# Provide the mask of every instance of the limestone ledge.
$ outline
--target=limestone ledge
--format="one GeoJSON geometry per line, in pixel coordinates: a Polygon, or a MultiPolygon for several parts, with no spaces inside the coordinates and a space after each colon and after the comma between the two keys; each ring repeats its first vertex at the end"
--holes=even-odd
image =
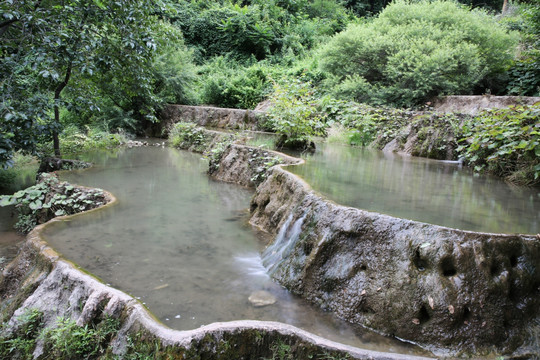
{"type": "Polygon", "coordinates": [[[170,128],[175,122],[191,122],[202,126],[233,130],[259,130],[258,120],[265,112],[252,110],[236,109],[221,108],[206,106],[172,105],[167,105],[162,111],[160,115],[161,120],[153,130],[154,136],[161,136],[162,131],[170,128]]]}
{"type": "Polygon", "coordinates": [[[338,205],[320,196],[302,179],[278,165],[269,170],[268,178],[257,189],[251,203],[251,224],[276,236],[284,225],[290,232],[294,222],[301,225],[300,237],[290,252],[281,261],[273,277],[291,291],[332,312],[351,323],[360,324],[386,334],[417,343],[441,355],[467,355],[508,354],[530,356],[540,356],[538,333],[527,326],[540,316],[540,237],[532,235],[512,235],[469,232],[397,218],[338,205]]]}
{"type": "MultiPolygon", "coordinates": [[[[118,318],[122,326],[109,345],[115,354],[123,354],[126,350],[129,337],[143,334],[142,340],[160,344],[160,348],[166,348],[169,355],[179,359],[255,359],[272,356],[272,346],[278,343],[289,344],[294,351],[296,358],[305,358],[309,355],[324,353],[330,356],[347,356],[352,359],[410,359],[410,356],[364,350],[340,344],[324,339],[292,326],[275,322],[253,321],[244,320],[222,323],[215,323],[189,331],[176,331],[165,326],[153,317],[139,301],[123,292],[108,286],[93,276],[82,271],[74,264],[65,259],[45,242],[40,235],[47,226],[53,222],[85,215],[80,213],[75,215],[56,218],[45,224],[37,226],[28,236],[24,245],[16,259],[6,267],[0,279],[0,306],[3,322],[8,324],[4,331],[15,331],[18,325],[18,317],[28,309],[37,309],[43,312],[43,321],[46,326],[52,326],[59,317],[71,318],[81,326],[101,320],[106,315],[118,318]]],[[[89,211],[105,211],[117,201],[112,194],[107,193],[109,203],[100,208],[89,211]]],[[[34,353],[35,359],[43,355],[43,345],[39,341],[34,353]]]]}
{"type": "Polygon", "coordinates": [[[221,158],[217,167],[211,167],[209,174],[215,179],[248,187],[255,187],[266,178],[269,169],[274,159],[278,160],[285,165],[295,165],[304,163],[304,160],[292,157],[282,153],[257,147],[238,144],[232,144],[226,149],[221,158]]]}

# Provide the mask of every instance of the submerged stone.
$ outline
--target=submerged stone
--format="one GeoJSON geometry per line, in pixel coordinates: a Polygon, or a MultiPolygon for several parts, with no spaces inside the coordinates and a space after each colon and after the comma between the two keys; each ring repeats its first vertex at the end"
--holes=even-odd
{"type": "Polygon", "coordinates": [[[274,304],[277,302],[277,299],[270,293],[266,291],[262,290],[254,292],[249,296],[248,300],[252,306],[257,307],[262,307],[274,304]]]}

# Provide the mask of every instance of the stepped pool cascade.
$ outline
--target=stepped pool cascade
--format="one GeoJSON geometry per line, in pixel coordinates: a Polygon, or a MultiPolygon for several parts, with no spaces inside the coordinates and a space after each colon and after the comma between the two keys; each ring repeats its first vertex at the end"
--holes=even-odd
{"type": "Polygon", "coordinates": [[[309,305],[306,301],[292,295],[270,279],[259,255],[267,241],[264,234],[257,232],[247,223],[248,216],[247,209],[253,191],[241,187],[212,180],[205,174],[207,163],[200,155],[161,147],[144,147],[108,152],[98,152],[83,159],[95,163],[92,169],[62,173],[62,179],[76,184],[107,189],[118,198],[117,204],[102,210],[52,223],[42,233],[44,239],[67,259],[100,278],[105,282],[138,298],[166,325],[174,329],[187,330],[215,322],[245,319],[280,321],[299,327],[334,341],[368,349],[409,354],[427,354],[417,347],[384,337],[346,323],[309,305]],[[267,306],[258,306],[250,299],[263,291],[277,302],[267,306]]]}
{"type": "Polygon", "coordinates": [[[306,163],[298,166],[291,166],[286,169],[300,176],[318,192],[339,204],[407,219],[464,230],[497,233],[509,233],[536,234],[540,232],[540,189],[519,187],[508,184],[495,177],[474,175],[470,170],[452,162],[437,161],[382,152],[364,148],[346,147],[333,144],[318,144],[318,150],[312,155],[305,155],[306,163]]]}

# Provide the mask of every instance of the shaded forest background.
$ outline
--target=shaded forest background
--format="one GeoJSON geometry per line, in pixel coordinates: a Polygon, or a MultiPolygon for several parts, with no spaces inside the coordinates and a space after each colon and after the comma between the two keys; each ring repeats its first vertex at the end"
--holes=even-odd
{"type": "MultiPolygon", "coordinates": [[[[0,129],[0,166],[10,168],[19,154],[37,154],[41,156],[73,152],[89,143],[94,147],[119,141],[119,135],[136,134],[150,122],[158,121],[157,115],[165,103],[172,103],[239,108],[251,108],[269,97],[283,115],[270,117],[269,128],[278,131],[299,132],[299,136],[324,135],[326,128],[334,122],[351,122],[347,110],[360,104],[389,108],[423,108],[434,96],[454,94],[540,95],[540,7],[537,0],[506,3],[502,0],[427,1],[383,0],[353,1],[326,0],[214,1],[203,0],[123,1],[95,0],[3,0],[0,4],[0,76],[1,80],[0,129]]],[[[534,157],[540,157],[540,145],[536,136],[527,145],[534,157]]]]}

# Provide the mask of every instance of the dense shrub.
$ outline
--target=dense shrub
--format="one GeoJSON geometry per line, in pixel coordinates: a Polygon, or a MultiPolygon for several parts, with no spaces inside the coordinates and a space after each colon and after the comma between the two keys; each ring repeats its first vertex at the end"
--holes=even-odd
{"type": "Polygon", "coordinates": [[[460,151],[466,162],[474,167],[475,171],[488,171],[515,183],[532,185],[540,183],[540,124],[538,120],[540,116],[540,105],[533,106],[517,106],[504,109],[487,110],[474,117],[471,121],[465,123],[461,129],[460,151]]]}
{"type": "Polygon", "coordinates": [[[511,65],[517,38],[514,34],[510,34],[487,13],[477,10],[472,11],[454,2],[446,1],[417,1],[398,0],[386,7],[377,18],[365,23],[349,26],[347,30],[337,35],[321,50],[321,68],[332,76],[328,83],[337,95],[362,102],[408,106],[420,104],[434,96],[448,94],[469,94],[475,90],[497,92],[498,88],[487,89],[483,86],[496,84],[498,79],[511,65]]]}
{"type": "Polygon", "coordinates": [[[250,109],[254,108],[258,103],[262,101],[271,88],[271,84],[268,79],[267,70],[263,65],[255,63],[252,65],[245,66],[240,63],[225,57],[216,57],[200,69],[200,101],[204,104],[209,104],[220,107],[250,109]]]}
{"type": "Polygon", "coordinates": [[[274,91],[270,98],[272,106],[268,112],[268,127],[281,136],[276,145],[279,147],[302,148],[308,148],[313,136],[323,135],[325,130],[326,125],[322,120],[316,106],[313,88],[310,83],[302,82],[298,80],[286,81],[285,80],[280,83],[274,83],[274,91]]]}
{"type": "Polygon", "coordinates": [[[170,17],[172,22],[182,30],[186,43],[195,48],[198,63],[202,63],[210,57],[231,54],[239,58],[248,58],[254,55],[259,61],[273,54],[279,54],[285,49],[298,53],[312,46],[317,43],[316,38],[322,35],[331,35],[344,28],[349,19],[346,9],[338,2],[334,0],[300,1],[292,1],[272,0],[268,1],[258,0],[238,2],[226,1],[219,2],[211,1],[202,1],[192,2],[184,0],[178,2],[174,5],[177,11],[176,15],[170,17]]]}

